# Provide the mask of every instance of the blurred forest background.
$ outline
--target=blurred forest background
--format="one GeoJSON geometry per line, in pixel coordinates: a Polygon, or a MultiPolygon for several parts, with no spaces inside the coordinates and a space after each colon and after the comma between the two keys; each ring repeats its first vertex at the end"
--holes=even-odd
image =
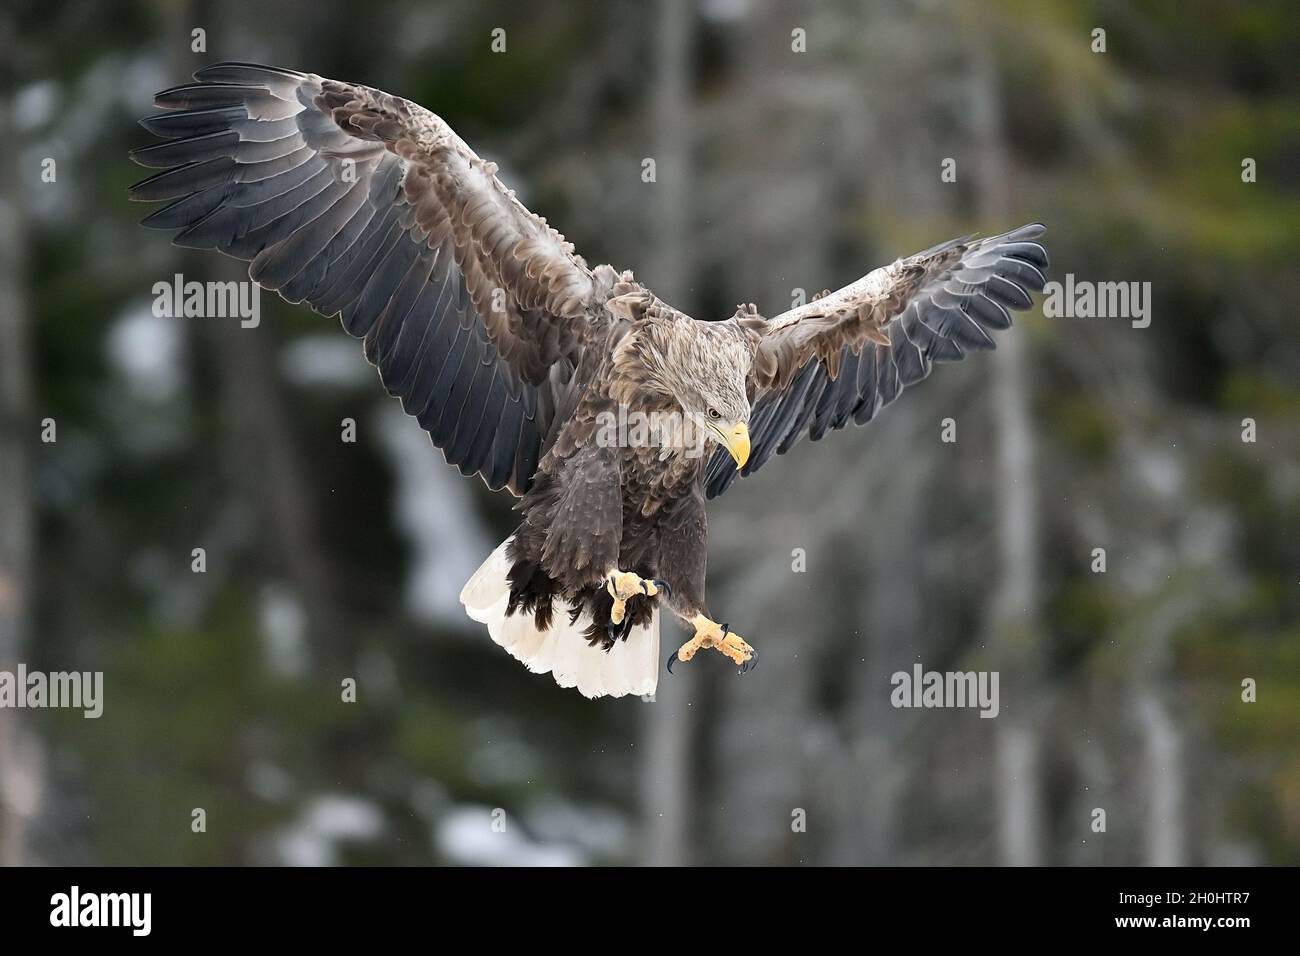
{"type": "Polygon", "coordinates": [[[15,2],[0,15],[0,668],[103,670],[105,713],[0,711],[0,860],[6,863],[569,864],[1296,864],[1300,859],[1300,39],[1294,2],[1223,3],[660,0],[651,3],[349,2],[15,2]],[[1151,282],[1153,322],[1027,316],[990,355],[939,368],[870,426],[799,447],[711,506],[710,604],[763,651],[763,666],[743,678],[713,654],[662,679],[657,700],[588,701],[511,661],[457,605],[459,586],[512,526],[511,501],[457,475],[391,399],[338,323],[265,295],[259,328],[219,319],[155,319],[153,282],[238,277],[238,263],[174,249],[125,197],[154,93],[221,59],[255,60],[379,86],[438,111],[592,262],[614,262],[696,317],[727,317],[742,300],[773,316],[789,306],[795,289],[837,288],[875,266],[953,236],[1045,220],[1055,279],[1151,282]],[[889,676],[912,667],[999,670],[1002,713],[892,708],[889,676]],[[957,419],[957,443],[939,440],[943,418],[957,419]],[[356,444],[339,440],[345,417],[358,421],[356,444]],[[1242,703],[1243,679],[1258,681],[1258,702],[1242,703]],[[656,158],[657,183],[641,181],[644,157],[656,158]],[[346,677],[358,680],[357,703],[340,700],[346,677]],[[491,52],[492,29],[505,29],[507,52],[491,52]],[[206,549],[206,573],[191,571],[193,548],[206,549]],[[941,181],[943,159],[956,159],[956,183],[941,181]]]}

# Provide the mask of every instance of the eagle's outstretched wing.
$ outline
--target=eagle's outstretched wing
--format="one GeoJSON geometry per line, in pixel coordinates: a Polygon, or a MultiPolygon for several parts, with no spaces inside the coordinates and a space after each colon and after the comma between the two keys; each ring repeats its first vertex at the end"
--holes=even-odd
{"type": "MultiPolygon", "coordinates": [[[[846,287],[764,322],[759,316],[736,319],[760,336],[749,383],[752,408],[750,431],[752,451],[743,474],[756,472],[774,453],[784,453],[808,433],[814,441],[850,422],[867,423],[905,387],[927,377],[933,362],[957,361],[971,351],[994,349],[992,332],[1010,327],[1009,309],[1030,308],[1030,292],[1043,290],[1048,255],[1036,240],[1044,231],[1042,224],[1030,224],[1002,235],[979,240],[956,239],[874,271],[846,287]]],[[[738,473],[725,449],[711,456],[706,479],[709,497],[723,493],[738,473]]]]}
{"type": "Polygon", "coordinates": [[[140,122],[167,142],[133,151],[136,163],[165,170],[131,188],[134,200],[171,202],[144,220],[149,227],[177,230],[176,245],[217,250],[250,262],[250,277],[292,302],[306,302],[325,315],[341,314],[347,332],[364,340],[365,353],[385,383],[463,474],[480,473],[490,487],[524,492],[552,433],[556,411],[588,339],[603,285],[560,234],[527,210],[495,176],[495,166],[480,159],[439,117],[410,102],[369,88],[258,65],[225,62],[199,70],[194,83],[158,93],[155,104],[164,111],[140,122]]]}

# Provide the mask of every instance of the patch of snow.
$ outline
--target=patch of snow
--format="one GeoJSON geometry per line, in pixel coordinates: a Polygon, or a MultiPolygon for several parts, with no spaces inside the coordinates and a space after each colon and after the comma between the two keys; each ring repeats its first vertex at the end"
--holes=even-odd
{"type": "Polygon", "coordinates": [[[492,808],[474,805],[463,805],[453,810],[442,819],[435,830],[434,843],[439,852],[449,860],[466,865],[497,866],[578,866],[585,862],[583,853],[575,847],[537,842],[522,832],[522,827],[508,813],[501,819],[504,825],[494,828],[495,819],[492,808]]]}

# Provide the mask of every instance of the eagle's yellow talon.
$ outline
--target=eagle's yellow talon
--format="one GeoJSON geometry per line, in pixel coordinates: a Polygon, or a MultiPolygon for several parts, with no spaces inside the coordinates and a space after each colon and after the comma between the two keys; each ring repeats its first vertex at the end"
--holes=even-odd
{"type": "Polygon", "coordinates": [[[753,647],[738,635],[730,631],[727,625],[714,622],[703,615],[697,615],[692,622],[696,629],[694,636],[679,648],[677,652],[669,659],[670,669],[674,660],[685,662],[691,660],[698,650],[705,648],[714,648],[721,652],[744,670],[750,669],[757,660],[757,654],[753,647]]]}
{"type": "Polygon", "coordinates": [[[740,667],[750,661],[754,654],[754,648],[737,635],[728,633],[716,648],[740,667]]]}
{"type": "Polygon", "coordinates": [[[662,581],[642,578],[633,572],[621,572],[615,571],[607,574],[606,589],[614,600],[610,615],[610,619],[613,624],[620,624],[625,617],[627,600],[636,595],[656,596],[662,591],[668,591],[667,585],[662,581]]]}

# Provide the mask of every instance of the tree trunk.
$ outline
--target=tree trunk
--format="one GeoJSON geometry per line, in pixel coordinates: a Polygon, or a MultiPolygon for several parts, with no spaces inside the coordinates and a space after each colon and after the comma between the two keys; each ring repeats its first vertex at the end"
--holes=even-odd
{"type": "MultiPolygon", "coordinates": [[[[222,420],[218,455],[231,487],[257,514],[267,548],[296,594],[308,623],[307,645],[311,653],[310,667],[337,680],[350,657],[346,630],[336,597],[316,512],[312,507],[313,489],[293,426],[275,360],[276,335],[264,315],[258,327],[245,329],[233,321],[205,321],[191,327],[204,354],[211,357],[217,374],[218,402],[222,420]]],[[[180,2],[161,8],[163,33],[168,43],[168,59],[174,82],[180,83],[202,63],[217,59],[219,50],[255,48],[256,38],[248,26],[259,21],[256,5],[228,0],[221,4],[180,2]],[[187,38],[195,23],[210,25],[208,54],[192,54],[187,38]]],[[[184,268],[203,280],[250,282],[247,264],[230,259],[186,252],[181,255],[184,268]]],[[[278,40],[276,56],[293,63],[293,40],[278,40]]],[[[272,293],[261,293],[263,312],[275,297],[272,293]]]]}
{"type": "MultiPolygon", "coordinates": [[[[1000,337],[993,359],[992,379],[997,450],[994,497],[1000,571],[988,615],[990,645],[1005,672],[1000,685],[1015,694],[1017,705],[1005,707],[996,729],[997,844],[1003,864],[1022,866],[1042,863],[1042,791],[1035,686],[1041,675],[1037,649],[1039,617],[1037,585],[1036,498],[1033,466],[1034,438],[1030,417],[1025,332],[1021,330],[1000,337]]],[[[982,37],[977,37],[973,55],[969,111],[980,221],[1009,227],[1009,185],[1013,179],[1004,144],[997,74],[982,37]]]]}
{"type": "MultiPolygon", "coordinates": [[[[662,297],[681,302],[687,290],[689,270],[682,250],[689,238],[691,62],[694,11],[687,0],[660,0],[658,7],[659,30],[655,54],[657,69],[653,93],[656,182],[646,187],[656,191],[653,248],[649,278],[662,297]]],[[[689,863],[688,849],[692,771],[693,712],[690,705],[697,684],[691,668],[678,668],[678,676],[661,678],[654,703],[644,711],[641,776],[642,805],[645,814],[643,858],[650,865],[671,866],[689,863]]],[[[677,630],[664,620],[664,645],[672,646],[677,630]]]]}
{"type": "MultiPolygon", "coordinates": [[[[14,669],[23,656],[32,627],[33,508],[31,450],[39,424],[33,417],[32,353],[26,258],[28,243],[23,205],[20,151],[13,135],[0,136],[0,426],[0,669],[14,669]]],[[[29,830],[41,801],[43,766],[41,745],[15,709],[0,711],[0,867],[30,863],[29,830]]],[[[0,97],[0,129],[11,131],[10,97],[0,97]]],[[[8,12],[0,17],[0,35],[13,39],[15,27],[8,12]]],[[[5,63],[11,62],[12,50],[3,50],[5,63]]]]}
{"type": "Polygon", "coordinates": [[[1146,744],[1147,791],[1149,800],[1148,815],[1145,825],[1146,840],[1144,866],[1181,866],[1185,864],[1185,852],[1182,781],[1183,777],[1181,736],[1155,686],[1140,689],[1137,707],[1139,722],[1146,744]]]}

